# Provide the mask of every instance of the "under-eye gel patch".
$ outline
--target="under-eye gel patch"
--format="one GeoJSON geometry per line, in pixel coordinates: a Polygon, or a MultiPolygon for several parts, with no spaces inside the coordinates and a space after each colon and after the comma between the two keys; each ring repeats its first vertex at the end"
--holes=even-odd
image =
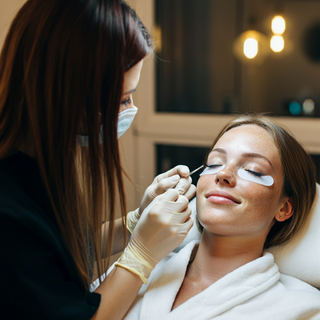
{"type": "Polygon", "coordinates": [[[221,170],[224,169],[225,165],[220,165],[222,166],[212,167],[206,167],[202,173],[201,172],[200,176],[205,175],[215,174],[221,170]]]}
{"type": "Polygon", "coordinates": [[[273,185],[274,181],[272,177],[267,175],[258,176],[244,169],[239,169],[238,172],[239,177],[240,177],[245,180],[257,183],[265,186],[269,186],[273,185]]]}

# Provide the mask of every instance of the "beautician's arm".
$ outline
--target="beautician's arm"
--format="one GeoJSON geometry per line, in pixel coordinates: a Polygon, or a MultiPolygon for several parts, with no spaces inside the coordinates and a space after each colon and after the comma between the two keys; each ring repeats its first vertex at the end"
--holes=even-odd
{"type": "MultiPolygon", "coordinates": [[[[123,222],[122,218],[119,218],[114,221],[114,231],[113,244],[111,254],[112,255],[116,254],[120,252],[124,249],[123,244],[124,246],[123,222]]],[[[108,235],[109,221],[107,221],[103,223],[102,228],[102,242],[103,244],[107,244],[108,240],[108,235]]],[[[127,230],[127,238],[126,244],[127,244],[130,238],[130,234],[127,230]]]]}
{"type": "Polygon", "coordinates": [[[99,287],[94,291],[101,295],[101,299],[99,307],[92,319],[97,320],[103,319],[116,320],[122,319],[130,307],[138,293],[142,284],[142,280],[146,282],[152,270],[158,262],[180,244],[186,236],[193,224],[192,219],[190,220],[191,210],[188,206],[189,202],[185,196],[181,196],[177,190],[171,189],[166,191],[163,195],[159,196],[153,205],[142,215],[133,232],[129,244],[113,270],[99,287]]]}
{"type": "Polygon", "coordinates": [[[119,320],[123,318],[133,302],[137,295],[143,283],[140,278],[140,277],[130,272],[123,268],[119,267],[115,267],[105,280],[94,292],[101,294],[101,300],[100,305],[92,320],[100,320],[104,319],[113,320],[119,320]]]}

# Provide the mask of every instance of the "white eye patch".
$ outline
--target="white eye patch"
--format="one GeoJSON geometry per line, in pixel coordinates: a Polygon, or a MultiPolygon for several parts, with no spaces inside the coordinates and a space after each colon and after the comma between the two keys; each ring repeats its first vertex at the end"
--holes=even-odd
{"type": "Polygon", "coordinates": [[[211,167],[206,167],[202,173],[201,172],[200,176],[205,175],[215,174],[221,170],[224,169],[225,165],[220,165],[220,166],[209,168],[211,167]]]}
{"type": "Polygon", "coordinates": [[[272,177],[270,176],[265,175],[261,176],[255,175],[255,174],[243,169],[239,169],[238,172],[239,177],[240,177],[245,180],[260,184],[265,186],[269,186],[273,185],[274,181],[272,177]]]}
{"type": "MultiPolygon", "coordinates": [[[[270,176],[265,175],[261,176],[256,175],[253,173],[244,169],[239,169],[237,173],[238,173],[238,176],[245,180],[256,183],[261,184],[259,185],[269,186],[273,185],[274,181],[272,177],[270,176]]],[[[213,168],[207,167],[205,169],[200,175],[200,176],[205,175],[212,175],[217,173],[223,169],[225,168],[225,164],[220,166],[214,167],[213,168]]]]}

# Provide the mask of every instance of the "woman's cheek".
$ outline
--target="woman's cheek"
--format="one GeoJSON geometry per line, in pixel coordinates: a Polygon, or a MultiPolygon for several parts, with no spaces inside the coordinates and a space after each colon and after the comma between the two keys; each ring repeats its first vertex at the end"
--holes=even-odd
{"type": "Polygon", "coordinates": [[[197,185],[197,193],[201,193],[211,182],[214,182],[214,176],[206,175],[199,177],[199,179],[197,185]]]}

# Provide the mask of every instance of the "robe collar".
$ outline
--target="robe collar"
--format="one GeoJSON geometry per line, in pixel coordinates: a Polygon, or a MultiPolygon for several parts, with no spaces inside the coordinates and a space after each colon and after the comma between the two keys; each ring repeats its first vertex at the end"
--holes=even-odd
{"type": "Polygon", "coordinates": [[[236,306],[268,289],[279,280],[280,274],[277,266],[274,262],[273,254],[268,253],[264,253],[263,256],[240,267],[220,279],[200,293],[189,299],[171,312],[172,306],[176,296],[183,282],[192,251],[199,241],[192,241],[184,248],[165,263],[155,270],[143,299],[140,311],[140,320],[174,320],[178,319],[193,320],[210,319],[236,306]]]}

